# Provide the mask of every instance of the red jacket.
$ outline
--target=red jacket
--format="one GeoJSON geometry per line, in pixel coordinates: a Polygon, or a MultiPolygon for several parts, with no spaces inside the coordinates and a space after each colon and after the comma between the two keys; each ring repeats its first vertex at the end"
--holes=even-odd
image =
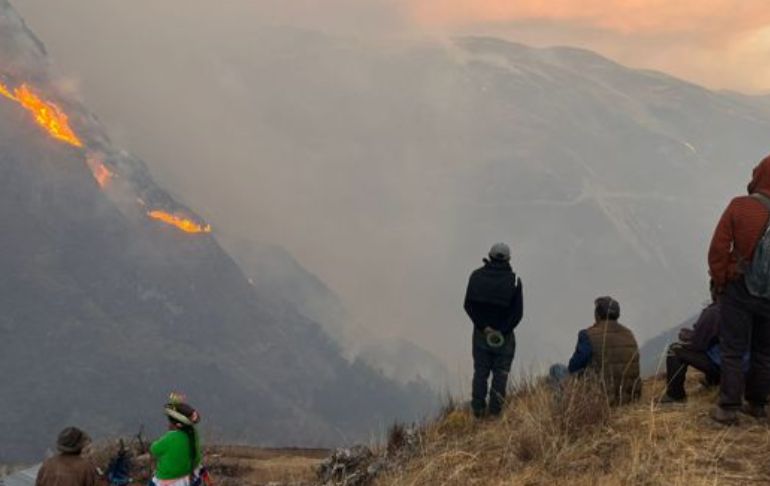
{"type": "MultiPolygon", "coordinates": [[[[710,248],[708,257],[711,276],[718,288],[723,288],[729,281],[734,280],[742,274],[741,265],[751,262],[756,247],[768,222],[769,212],[761,202],[749,196],[742,196],[732,200],[722,216],[715,231],[710,248]]],[[[762,161],[754,170],[752,180],[748,187],[749,194],[761,193],[770,197],[770,156],[762,161]]]]}

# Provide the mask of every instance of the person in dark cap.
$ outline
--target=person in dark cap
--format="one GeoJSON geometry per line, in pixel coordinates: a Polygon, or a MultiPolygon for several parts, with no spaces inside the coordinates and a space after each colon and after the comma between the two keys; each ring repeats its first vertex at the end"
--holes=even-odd
{"type": "Polygon", "coordinates": [[[36,481],[36,486],[95,486],[97,482],[96,468],[85,458],[81,454],[91,441],[90,437],[83,431],[75,427],[68,427],[59,434],[57,441],[58,454],[45,461],[39,470],[36,481]]]}
{"type": "Polygon", "coordinates": [[[641,386],[639,356],[639,347],[633,334],[629,329],[618,322],[620,315],[620,304],[611,297],[601,297],[595,300],[595,324],[579,332],[575,351],[569,362],[568,370],[570,374],[592,374],[599,379],[611,405],[621,405],[638,399],[641,395],[641,386]]]}
{"type": "Polygon", "coordinates": [[[515,352],[515,341],[514,330],[523,318],[523,294],[521,281],[513,271],[510,263],[511,253],[509,247],[503,243],[497,243],[490,249],[488,259],[484,259],[484,265],[471,274],[467,288],[464,307],[474,326],[473,337],[473,348],[474,370],[471,407],[475,416],[480,418],[486,415],[496,416],[501,413],[506,394],[509,374],[515,352]],[[493,377],[487,406],[487,397],[490,373],[493,377]]]}

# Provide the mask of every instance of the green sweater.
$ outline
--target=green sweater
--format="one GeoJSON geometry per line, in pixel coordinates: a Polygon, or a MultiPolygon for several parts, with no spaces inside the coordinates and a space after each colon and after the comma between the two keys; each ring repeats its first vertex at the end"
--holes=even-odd
{"type": "Polygon", "coordinates": [[[199,440],[196,433],[196,456],[195,465],[191,464],[191,460],[190,441],[186,433],[181,431],[170,431],[151,445],[150,452],[156,462],[156,478],[165,480],[182,478],[187,476],[202,463],[202,457],[199,440]]]}

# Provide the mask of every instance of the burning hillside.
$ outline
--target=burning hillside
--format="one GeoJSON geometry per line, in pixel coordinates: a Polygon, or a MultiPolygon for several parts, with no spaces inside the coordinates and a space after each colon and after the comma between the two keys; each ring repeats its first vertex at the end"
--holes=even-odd
{"type": "Polygon", "coordinates": [[[18,87],[11,89],[0,81],[0,94],[16,102],[32,114],[37,124],[47,131],[51,137],[79,148],[83,146],[82,142],[70,127],[68,116],[55,104],[42,99],[26,84],[22,84],[18,87]]]}
{"type": "Polygon", "coordinates": [[[154,219],[176,227],[182,231],[188,233],[208,233],[212,231],[210,225],[202,225],[182,216],[158,210],[154,210],[149,212],[148,211],[148,216],[154,219]]]}
{"type": "MultiPolygon", "coordinates": [[[[111,181],[115,178],[116,174],[106,166],[102,156],[98,155],[96,151],[89,149],[72,127],[68,114],[57,104],[40,93],[39,89],[33,88],[27,83],[23,83],[13,86],[9,83],[0,81],[0,95],[14,102],[29,113],[37,124],[52,138],[81,150],[83,159],[101,189],[106,189],[111,181]]],[[[152,219],[174,227],[185,233],[194,234],[211,232],[210,225],[197,221],[197,218],[178,208],[171,211],[161,208],[155,208],[145,212],[146,216],[152,219]]]]}
{"type": "MultiPolygon", "coordinates": [[[[373,423],[388,423],[397,414],[406,419],[422,414],[431,396],[417,386],[406,390],[363,366],[348,363],[315,323],[274,295],[257,292],[234,261],[209,234],[211,227],[154,182],[146,163],[114,146],[98,120],[81,102],[58,90],[44,50],[6,0],[0,0],[0,216],[5,236],[0,241],[0,394],[0,462],[34,463],[42,459],[59,429],[75,423],[96,438],[133,434],[142,423],[153,437],[163,433],[162,406],[170,389],[183,389],[205,413],[206,430],[222,440],[242,443],[323,445],[338,442],[341,435],[371,436],[373,423]],[[344,411],[335,405],[343,394],[349,394],[344,411]],[[34,404],[57,403],[42,414],[34,404]]],[[[261,288],[269,283],[259,275],[254,276],[261,288]]]]}

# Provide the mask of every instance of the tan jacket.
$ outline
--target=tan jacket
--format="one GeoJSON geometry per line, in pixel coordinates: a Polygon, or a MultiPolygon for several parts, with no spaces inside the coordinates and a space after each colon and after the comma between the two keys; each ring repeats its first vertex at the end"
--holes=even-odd
{"type": "Polygon", "coordinates": [[[588,368],[600,377],[611,404],[615,405],[628,403],[639,398],[641,393],[639,350],[635,337],[629,329],[615,321],[605,321],[595,324],[586,330],[593,350],[591,361],[588,368]]]}
{"type": "Polygon", "coordinates": [[[96,471],[93,465],[87,460],[78,455],[57,455],[44,462],[38,474],[36,482],[36,486],[95,486],[98,484],[96,471]]]}

